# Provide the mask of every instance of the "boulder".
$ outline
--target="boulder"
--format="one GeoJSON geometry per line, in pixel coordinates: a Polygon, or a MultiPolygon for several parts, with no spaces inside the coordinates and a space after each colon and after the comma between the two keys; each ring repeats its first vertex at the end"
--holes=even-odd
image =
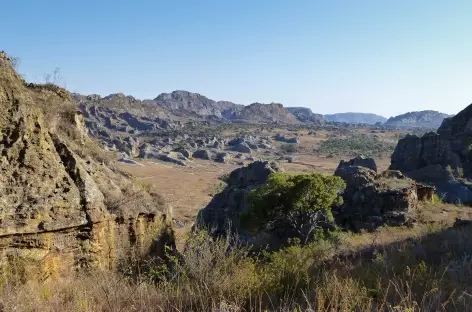
{"type": "Polygon", "coordinates": [[[233,149],[234,151],[242,153],[251,153],[252,151],[250,147],[249,147],[247,143],[243,142],[234,146],[233,149]]]}
{"type": "Polygon", "coordinates": [[[366,158],[362,156],[358,156],[348,161],[341,160],[338,166],[338,168],[353,166],[359,166],[368,168],[376,172],[377,172],[377,167],[374,159],[372,158],[366,158]]]}
{"type": "Polygon", "coordinates": [[[203,159],[207,160],[211,160],[212,156],[212,154],[209,150],[205,149],[200,149],[202,150],[198,150],[192,154],[193,158],[203,159]]]}
{"type": "Polygon", "coordinates": [[[129,156],[133,157],[137,157],[139,154],[139,142],[136,138],[132,137],[126,137],[123,141],[121,148],[122,151],[126,152],[129,156]]]}
{"type": "Polygon", "coordinates": [[[220,152],[222,153],[217,153],[215,160],[215,162],[226,163],[227,163],[231,160],[231,156],[230,154],[225,152],[220,152]]]}
{"type": "Polygon", "coordinates": [[[196,221],[196,227],[210,230],[211,234],[216,237],[226,235],[229,231],[238,237],[241,242],[258,247],[265,246],[269,240],[275,238],[269,233],[260,233],[253,235],[247,232],[240,224],[240,216],[248,210],[246,196],[254,189],[267,182],[268,177],[272,173],[280,170],[276,163],[270,162],[256,161],[244,167],[235,170],[228,176],[227,185],[223,191],[214,196],[210,203],[204,208],[199,211],[196,221]]]}
{"type": "Polygon", "coordinates": [[[172,150],[175,152],[178,152],[182,154],[183,156],[187,158],[191,158],[192,157],[192,153],[187,149],[181,146],[178,147],[172,150]]]}
{"type": "MultiPolygon", "coordinates": [[[[336,211],[336,219],[345,226],[357,231],[364,229],[372,230],[384,224],[393,225],[405,225],[414,221],[419,200],[427,200],[431,201],[434,193],[434,188],[426,185],[419,185],[411,179],[403,175],[400,171],[390,170],[378,174],[373,170],[364,166],[348,165],[359,163],[355,158],[347,162],[342,161],[336,170],[335,175],[340,177],[346,182],[346,188],[343,194],[344,202],[343,206],[336,211]]],[[[367,165],[373,164],[367,161],[367,165]]]]}
{"type": "Polygon", "coordinates": [[[287,143],[294,143],[298,144],[299,142],[299,141],[298,137],[286,137],[282,135],[279,133],[280,134],[276,134],[275,139],[277,141],[287,143]]]}
{"type": "Polygon", "coordinates": [[[159,160],[176,164],[182,166],[187,166],[187,158],[182,155],[181,153],[175,152],[170,152],[172,153],[164,154],[156,154],[154,157],[159,160]]]}

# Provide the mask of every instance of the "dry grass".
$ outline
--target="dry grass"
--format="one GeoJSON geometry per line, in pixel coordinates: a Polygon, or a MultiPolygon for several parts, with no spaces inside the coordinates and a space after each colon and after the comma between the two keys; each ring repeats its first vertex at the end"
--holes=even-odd
{"type": "MultiPolygon", "coordinates": [[[[322,241],[303,247],[295,245],[274,253],[251,257],[244,248],[231,248],[228,240],[211,241],[204,233],[197,233],[189,238],[187,247],[180,258],[171,258],[171,266],[143,266],[141,273],[130,277],[116,273],[94,272],[78,274],[74,279],[53,280],[42,283],[12,284],[3,284],[0,290],[0,299],[5,311],[218,311],[469,311],[472,307],[472,227],[431,229],[428,233],[417,233],[416,239],[405,239],[389,245],[383,245],[368,254],[360,247],[352,257],[337,257],[335,242],[322,241]]],[[[350,239],[359,239],[355,235],[350,239]]]]}
{"type": "Polygon", "coordinates": [[[186,222],[193,222],[199,210],[207,205],[211,199],[215,190],[221,182],[218,178],[225,173],[231,172],[237,166],[226,164],[219,164],[211,162],[195,160],[196,166],[192,167],[173,166],[164,163],[152,162],[143,162],[144,166],[139,166],[122,163],[118,164],[119,168],[135,177],[138,181],[151,184],[156,188],[163,197],[166,203],[170,204],[173,208],[173,217],[178,220],[186,222]]]}

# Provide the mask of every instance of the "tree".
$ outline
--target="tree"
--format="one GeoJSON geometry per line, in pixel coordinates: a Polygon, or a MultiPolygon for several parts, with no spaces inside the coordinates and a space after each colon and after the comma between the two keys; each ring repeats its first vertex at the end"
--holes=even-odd
{"type": "Polygon", "coordinates": [[[53,84],[57,86],[59,86],[60,85],[62,81],[62,77],[60,71],[60,70],[57,66],[52,73],[46,73],[43,78],[44,78],[44,83],[47,84],[53,84]]]}
{"type": "Polygon", "coordinates": [[[340,194],[345,187],[345,183],[341,178],[334,176],[325,176],[316,173],[310,174],[292,175],[284,173],[273,173],[269,178],[268,183],[254,190],[250,193],[248,198],[249,208],[244,220],[247,226],[260,228],[276,224],[282,222],[287,224],[296,231],[301,241],[305,244],[311,239],[315,230],[321,228],[325,225],[333,222],[333,217],[331,211],[332,206],[342,204],[342,198],[340,194]]]}
{"type": "Polygon", "coordinates": [[[10,63],[12,67],[15,71],[18,71],[19,66],[21,62],[21,59],[19,57],[11,56],[9,57],[10,63]]]}

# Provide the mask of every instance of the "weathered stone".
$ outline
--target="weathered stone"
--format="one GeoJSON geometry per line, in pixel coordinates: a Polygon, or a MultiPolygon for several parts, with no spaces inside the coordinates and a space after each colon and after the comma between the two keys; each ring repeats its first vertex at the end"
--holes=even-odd
{"type": "Polygon", "coordinates": [[[472,105],[470,105],[453,117],[445,119],[442,124],[437,133],[431,132],[426,134],[420,138],[416,136],[408,135],[399,141],[392,156],[390,168],[402,171],[406,175],[418,181],[434,185],[442,195],[446,201],[466,203],[472,202],[472,193],[462,181],[456,181],[455,178],[464,179],[472,179],[472,125],[472,105]]]}
{"type": "Polygon", "coordinates": [[[336,217],[340,223],[355,230],[367,229],[371,230],[383,224],[396,225],[404,225],[414,220],[419,199],[429,201],[433,200],[434,188],[423,185],[418,185],[412,180],[404,176],[400,171],[388,170],[377,175],[375,171],[366,167],[350,165],[358,162],[352,160],[348,162],[341,161],[334,175],[341,177],[346,183],[346,188],[343,195],[344,200],[344,204],[341,209],[336,211],[336,217]]]}
{"type": "Polygon", "coordinates": [[[275,163],[256,161],[244,167],[236,169],[229,175],[226,188],[214,197],[210,203],[204,208],[199,211],[196,222],[196,227],[209,229],[212,235],[217,236],[226,235],[228,230],[238,236],[242,243],[245,243],[259,247],[264,246],[268,241],[275,238],[269,233],[259,233],[255,236],[251,235],[242,228],[240,224],[240,216],[247,211],[247,206],[246,197],[250,191],[267,182],[268,177],[271,173],[281,170],[275,163]]]}
{"type": "Polygon", "coordinates": [[[174,152],[178,152],[182,154],[183,156],[187,158],[191,158],[192,157],[192,153],[187,149],[181,146],[178,147],[173,150],[174,152]]]}
{"type": "Polygon", "coordinates": [[[203,149],[201,150],[197,150],[197,151],[193,153],[193,158],[203,159],[207,160],[211,160],[212,156],[212,154],[209,150],[203,149]]]}
{"type": "Polygon", "coordinates": [[[293,137],[289,138],[284,136],[280,134],[278,134],[275,136],[275,140],[280,142],[289,143],[294,143],[298,144],[299,142],[299,141],[298,137],[293,137]]]}
{"type": "Polygon", "coordinates": [[[176,164],[182,166],[187,166],[187,158],[182,155],[181,153],[175,152],[170,152],[172,153],[164,154],[159,154],[155,155],[155,159],[176,164]]]}
{"type": "Polygon", "coordinates": [[[217,154],[215,160],[217,162],[224,163],[228,163],[230,160],[231,159],[231,155],[229,153],[223,152],[217,154]]]}
{"type": "MultiPolygon", "coordinates": [[[[105,161],[101,160],[96,149],[89,151],[95,147],[87,135],[81,117],[73,113],[56,116],[56,124],[47,119],[47,111],[62,105],[65,110],[73,107],[70,93],[54,85],[25,85],[22,79],[11,68],[4,53],[0,53],[0,111],[0,132],[4,135],[0,145],[0,209],[2,214],[0,232],[0,271],[12,259],[27,264],[22,270],[25,278],[41,277],[70,272],[79,267],[97,267],[105,269],[114,268],[118,261],[134,245],[141,253],[158,252],[162,257],[165,245],[160,245],[161,234],[167,231],[166,217],[167,207],[155,196],[146,192],[137,193],[130,203],[122,199],[132,194],[134,186],[131,181],[108,167],[105,161]],[[124,190],[129,190],[131,194],[125,194],[124,190]]],[[[173,243],[169,236],[166,243],[173,243]]]]}
{"type": "Polygon", "coordinates": [[[338,168],[340,168],[348,166],[359,166],[368,168],[376,172],[377,172],[377,167],[374,159],[372,158],[366,158],[362,156],[358,156],[348,161],[341,160],[338,166],[338,168]]]}
{"type": "Polygon", "coordinates": [[[242,153],[251,153],[252,151],[250,147],[249,147],[247,143],[243,142],[234,146],[233,149],[234,151],[242,153]]]}

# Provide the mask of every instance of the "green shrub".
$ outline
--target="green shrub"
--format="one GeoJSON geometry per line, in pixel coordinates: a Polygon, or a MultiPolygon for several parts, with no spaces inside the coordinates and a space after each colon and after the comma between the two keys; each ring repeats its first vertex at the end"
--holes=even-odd
{"type": "Polygon", "coordinates": [[[282,144],[281,147],[282,152],[286,154],[290,154],[297,153],[299,151],[299,147],[298,144],[292,143],[288,143],[286,144],[282,144]]]}
{"type": "Polygon", "coordinates": [[[376,136],[366,135],[351,134],[344,138],[331,137],[321,142],[315,150],[315,153],[327,155],[331,154],[352,156],[363,155],[371,157],[386,154],[390,154],[395,150],[396,143],[382,140],[376,136]]]}
{"type": "Polygon", "coordinates": [[[243,223],[249,228],[261,228],[282,222],[287,224],[297,232],[301,241],[305,244],[312,238],[315,230],[322,228],[333,222],[333,217],[331,213],[331,208],[335,205],[342,204],[342,198],[339,193],[345,188],[345,183],[341,178],[333,176],[325,176],[315,173],[311,174],[291,175],[284,173],[273,173],[269,178],[268,183],[252,191],[248,197],[249,207],[247,214],[243,216],[243,223]]]}

